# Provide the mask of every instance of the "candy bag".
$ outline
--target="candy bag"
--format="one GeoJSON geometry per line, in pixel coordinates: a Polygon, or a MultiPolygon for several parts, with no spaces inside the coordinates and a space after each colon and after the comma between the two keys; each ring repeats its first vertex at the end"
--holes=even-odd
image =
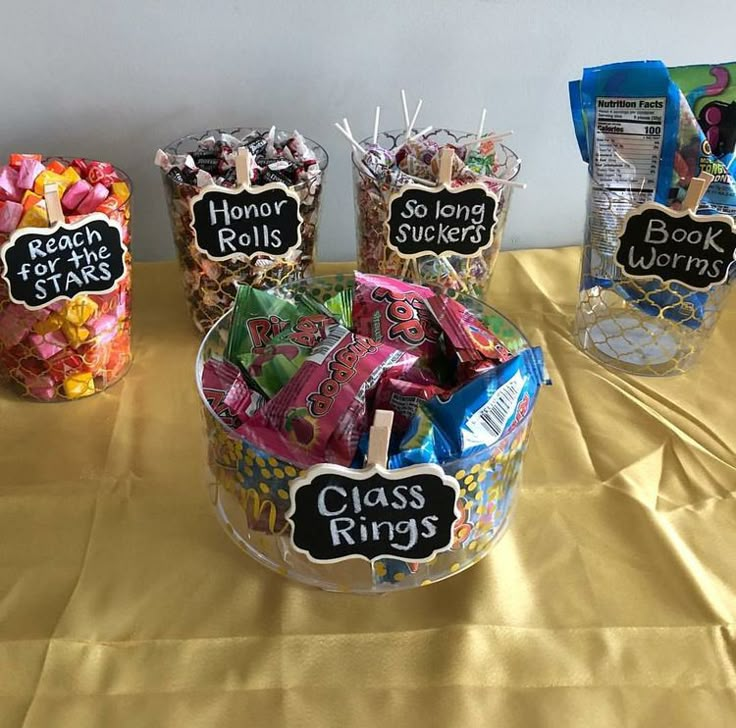
{"type": "Polygon", "coordinates": [[[202,391],[205,398],[221,421],[229,427],[236,428],[242,423],[244,419],[252,415],[263,403],[262,397],[248,388],[239,369],[229,362],[213,358],[206,361],[202,370],[201,381],[202,391]]]}
{"type": "MultiPolygon", "coordinates": [[[[585,70],[582,80],[570,83],[570,99],[576,135],[583,158],[589,165],[591,183],[581,286],[586,289],[596,286],[611,288],[644,310],[696,328],[701,325],[708,296],[672,283],[668,291],[655,279],[633,282],[623,276],[615,262],[618,236],[625,218],[630,211],[650,200],[677,208],[694,176],[706,169],[725,170],[713,154],[690,106],[665,66],[659,61],[614,64],[585,70]]],[[[731,176],[727,174],[706,192],[702,204],[706,208],[728,214],[736,213],[736,187],[731,176]]]]}
{"type": "Polygon", "coordinates": [[[225,354],[225,358],[235,364],[239,355],[259,349],[279,333],[297,321],[300,315],[296,306],[292,303],[247,285],[238,285],[225,354]]]}
{"type": "Polygon", "coordinates": [[[282,331],[265,344],[238,356],[237,361],[249,378],[266,397],[271,398],[292,378],[319,342],[324,338],[326,329],[335,323],[333,319],[322,314],[302,315],[292,326],[282,331]]]}
{"type": "Polygon", "coordinates": [[[257,413],[255,417],[241,426],[242,434],[261,444],[277,456],[305,467],[325,460],[328,443],[335,462],[348,465],[354,454],[345,440],[357,443],[357,430],[365,427],[365,401],[378,382],[384,370],[397,362],[404,353],[354,333],[335,323],[287,385],[257,413]],[[363,420],[358,422],[357,428],[349,426],[350,418],[361,418],[361,407],[363,420]]]}
{"type": "Polygon", "coordinates": [[[378,275],[367,275],[356,272],[353,309],[353,323],[357,333],[385,342],[391,346],[423,356],[433,357],[438,354],[440,331],[426,305],[426,299],[434,294],[429,288],[378,275]]]}
{"type": "Polygon", "coordinates": [[[384,376],[379,383],[373,402],[374,409],[392,410],[395,416],[392,431],[400,434],[406,431],[415,415],[419,404],[428,400],[437,395],[445,394],[446,390],[439,386],[431,384],[423,384],[384,376]]]}
{"type": "Polygon", "coordinates": [[[527,414],[541,384],[550,384],[543,362],[542,350],[538,347],[525,350],[515,357],[463,384],[448,396],[437,396],[419,405],[415,419],[399,447],[399,457],[392,462],[403,463],[401,452],[407,452],[411,462],[417,462],[416,457],[427,457],[429,462],[443,462],[467,456],[475,450],[493,445],[527,414]]]}
{"type": "Polygon", "coordinates": [[[503,343],[474,316],[467,308],[457,301],[445,296],[435,295],[427,300],[427,306],[434,316],[439,326],[447,338],[447,342],[456,355],[460,362],[477,362],[485,360],[496,363],[500,363],[511,359],[512,355],[503,343]]]}

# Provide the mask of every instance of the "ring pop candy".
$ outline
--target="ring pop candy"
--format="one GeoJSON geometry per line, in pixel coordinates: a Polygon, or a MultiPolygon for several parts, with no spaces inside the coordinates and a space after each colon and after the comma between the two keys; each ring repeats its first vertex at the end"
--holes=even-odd
{"type": "Polygon", "coordinates": [[[172,231],[179,259],[188,306],[196,327],[206,332],[233,304],[238,284],[243,283],[259,288],[268,288],[301,278],[311,272],[315,253],[317,226],[324,174],[329,161],[324,148],[295,131],[291,134],[273,128],[269,130],[243,128],[209,130],[200,135],[190,135],[173,142],[156,154],[155,163],[160,168],[167,200],[172,231]],[[238,149],[248,149],[253,160],[251,184],[255,187],[275,182],[282,183],[299,196],[301,245],[282,257],[274,257],[263,251],[249,258],[241,254],[225,259],[214,259],[197,247],[192,226],[192,200],[206,188],[213,185],[230,189],[237,185],[235,162],[238,149]]]}
{"type": "Polygon", "coordinates": [[[12,154],[0,172],[0,366],[26,397],[41,401],[75,400],[106,389],[124,375],[131,361],[130,340],[130,181],[124,173],[109,163],[82,159],[44,158],[37,154],[12,154]],[[65,225],[58,232],[51,220],[65,225]],[[45,197],[51,189],[51,209],[45,197]]]}

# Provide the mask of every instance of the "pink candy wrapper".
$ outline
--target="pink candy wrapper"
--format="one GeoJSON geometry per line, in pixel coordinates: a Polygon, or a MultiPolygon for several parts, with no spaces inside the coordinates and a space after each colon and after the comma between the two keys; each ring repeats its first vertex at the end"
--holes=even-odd
{"type": "Polygon", "coordinates": [[[426,300],[433,295],[432,289],[379,275],[367,275],[356,272],[353,311],[353,324],[357,333],[382,341],[395,348],[410,351],[419,356],[435,357],[439,352],[440,329],[427,307],[426,300]]]}

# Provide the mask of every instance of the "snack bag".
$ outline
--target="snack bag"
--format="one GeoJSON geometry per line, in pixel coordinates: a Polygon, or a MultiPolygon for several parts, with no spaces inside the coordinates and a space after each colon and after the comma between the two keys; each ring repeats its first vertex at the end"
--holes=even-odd
{"type": "Polygon", "coordinates": [[[239,369],[227,361],[212,358],[206,361],[203,367],[201,378],[202,391],[205,398],[221,421],[229,427],[236,428],[248,417],[252,416],[264,402],[263,398],[257,393],[249,389],[239,369]]]}
{"type": "Polygon", "coordinates": [[[354,455],[349,443],[357,443],[360,430],[365,428],[365,403],[386,368],[396,363],[403,356],[402,352],[347,330],[335,323],[287,385],[257,413],[256,417],[241,426],[241,433],[280,457],[305,467],[325,460],[328,444],[335,463],[348,465],[354,455]]]}
{"type": "Polygon", "coordinates": [[[410,351],[419,356],[433,357],[438,355],[440,331],[425,302],[434,293],[429,288],[378,275],[367,275],[356,272],[353,311],[354,330],[358,333],[386,343],[395,348],[410,351]]]}
{"type": "Polygon", "coordinates": [[[651,200],[678,209],[693,176],[704,170],[716,170],[721,178],[706,193],[701,204],[705,209],[732,215],[736,213],[736,184],[714,154],[685,96],[660,60],[614,64],[585,70],[582,80],[570,83],[570,99],[575,130],[582,157],[589,165],[591,183],[581,286],[586,289],[596,286],[611,288],[646,311],[697,328],[703,320],[707,295],[673,283],[668,291],[656,279],[633,282],[623,276],[613,260],[624,218],[633,209],[651,200]]]}
{"type": "Polygon", "coordinates": [[[495,363],[499,363],[510,360],[512,356],[506,346],[469,311],[462,304],[455,300],[444,296],[436,295],[427,300],[427,306],[434,316],[439,326],[446,336],[447,342],[461,363],[488,361],[495,363]]]}
{"type": "Polygon", "coordinates": [[[300,306],[249,286],[239,286],[225,354],[228,361],[238,365],[257,389],[266,397],[272,397],[290,379],[318,342],[323,338],[326,327],[335,323],[331,317],[321,313],[314,313],[306,306],[300,306]]]}
{"type": "Polygon", "coordinates": [[[541,385],[550,383],[543,361],[541,348],[526,349],[512,359],[501,364],[462,385],[448,396],[438,396],[419,404],[417,414],[399,448],[399,457],[391,461],[397,468],[399,463],[417,462],[418,457],[430,458],[424,462],[443,462],[467,456],[474,450],[491,446],[501,438],[526,415],[541,385]]]}

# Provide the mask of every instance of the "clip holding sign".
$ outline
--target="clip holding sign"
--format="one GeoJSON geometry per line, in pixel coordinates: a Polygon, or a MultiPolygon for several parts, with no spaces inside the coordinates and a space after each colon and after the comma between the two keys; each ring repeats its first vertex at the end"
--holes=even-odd
{"type": "Polygon", "coordinates": [[[414,258],[428,255],[470,257],[476,256],[493,244],[493,237],[497,221],[498,197],[482,183],[472,183],[452,188],[452,169],[454,152],[447,146],[440,153],[437,187],[431,188],[416,184],[406,184],[390,198],[388,216],[384,226],[388,246],[403,258],[414,258]]]}
{"type": "Polygon", "coordinates": [[[711,174],[703,172],[699,177],[692,178],[680,212],[657,203],[648,202],[632,210],[624,219],[614,259],[624,275],[632,279],[655,278],[665,283],[675,282],[696,291],[704,291],[727,282],[730,268],[736,259],[736,226],[732,217],[723,214],[705,215],[696,214],[701,200],[713,178],[711,174]]]}
{"type": "Polygon", "coordinates": [[[240,147],[235,156],[235,164],[237,187],[229,188],[214,185],[204,188],[190,201],[191,219],[190,225],[197,249],[210,260],[221,261],[237,258],[251,259],[255,256],[266,256],[277,259],[293,256],[302,244],[301,228],[303,221],[300,210],[301,199],[295,191],[280,181],[256,186],[252,186],[252,155],[246,147],[240,147]]]}
{"type": "Polygon", "coordinates": [[[313,466],[304,475],[291,483],[291,505],[286,517],[291,527],[291,540],[293,547],[315,563],[330,563],[350,559],[362,559],[370,562],[384,558],[395,559],[407,562],[426,562],[452,547],[454,526],[462,515],[458,510],[459,486],[456,479],[449,476],[436,464],[417,465],[393,470],[385,468],[393,412],[378,410],[370,434],[367,468],[355,469],[326,463],[313,466]]]}

